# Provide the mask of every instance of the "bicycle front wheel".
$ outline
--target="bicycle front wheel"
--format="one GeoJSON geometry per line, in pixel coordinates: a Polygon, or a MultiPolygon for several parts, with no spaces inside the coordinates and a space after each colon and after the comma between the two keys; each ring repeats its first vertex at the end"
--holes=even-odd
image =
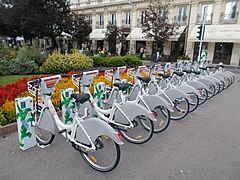
{"type": "Polygon", "coordinates": [[[35,128],[36,139],[39,145],[46,145],[44,146],[51,144],[54,139],[55,135],[54,135],[50,132],[42,129],[40,128],[36,125],[35,128]]]}
{"type": "Polygon", "coordinates": [[[135,144],[141,144],[145,143],[150,140],[153,134],[154,130],[154,128],[153,121],[146,117],[141,115],[140,115],[136,117],[135,118],[132,122],[134,126],[134,128],[132,129],[127,129],[127,131],[125,131],[119,130],[119,131],[123,138],[124,138],[128,141],[135,144]]]}
{"type": "Polygon", "coordinates": [[[85,162],[92,168],[98,171],[103,172],[107,172],[111,171],[116,168],[119,163],[121,154],[120,147],[117,143],[116,143],[109,137],[105,135],[101,135],[103,136],[99,136],[95,141],[95,144],[97,148],[98,149],[94,151],[90,151],[83,148],[81,148],[80,153],[85,162]]]}
{"type": "MultiPolygon", "coordinates": [[[[55,135],[48,131],[43,129],[38,126],[38,122],[37,124],[36,122],[35,129],[36,139],[39,145],[43,145],[45,146],[51,144],[53,142],[55,135]]],[[[37,111],[38,109],[36,117],[37,118],[37,122],[41,119],[38,118],[40,118],[40,114],[42,107],[43,106],[38,106],[37,111]]]]}

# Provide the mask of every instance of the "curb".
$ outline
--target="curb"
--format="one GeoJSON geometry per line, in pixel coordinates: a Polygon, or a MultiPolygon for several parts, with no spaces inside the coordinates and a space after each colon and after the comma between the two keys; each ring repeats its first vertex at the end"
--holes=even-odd
{"type": "Polygon", "coordinates": [[[17,122],[9,124],[8,124],[2,127],[0,127],[0,136],[10,133],[14,131],[17,131],[17,122]]]}
{"type": "MultiPolygon", "coordinates": [[[[2,136],[12,132],[17,131],[18,127],[17,129],[17,122],[13,122],[15,123],[8,124],[1,127],[0,128],[0,136],[2,136]]],[[[62,112],[63,111],[58,111],[57,113],[61,120],[62,112]]]]}

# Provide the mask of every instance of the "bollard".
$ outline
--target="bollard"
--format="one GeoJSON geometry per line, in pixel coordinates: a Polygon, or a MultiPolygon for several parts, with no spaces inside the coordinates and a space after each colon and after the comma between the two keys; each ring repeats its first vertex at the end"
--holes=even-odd
{"type": "Polygon", "coordinates": [[[33,109],[33,98],[31,97],[26,97],[22,98],[19,98],[15,99],[15,103],[17,122],[18,130],[19,142],[19,146],[22,150],[26,150],[30,148],[35,146],[37,144],[36,139],[35,130],[33,126],[32,125],[32,121],[34,121],[34,114],[32,113],[33,109]]]}

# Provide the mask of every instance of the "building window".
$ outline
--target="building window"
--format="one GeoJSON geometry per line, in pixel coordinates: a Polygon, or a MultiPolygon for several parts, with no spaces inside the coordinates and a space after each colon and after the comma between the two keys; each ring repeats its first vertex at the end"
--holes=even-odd
{"type": "Polygon", "coordinates": [[[178,13],[176,18],[175,19],[177,24],[182,25],[186,25],[187,13],[187,7],[185,6],[180,6],[182,7],[178,7],[178,13]]]}
{"type": "Polygon", "coordinates": [[[104,16],[101,14],[99,14],[98,17],[98,23],[97,23],[99,27],[105,26],[104,25],[104,16]]]}
{"type": "Polygon", "coordinates": [[[204,4],[202,5],[201,14],[198,15],[198,23],[202,23],[204,19],[204,15],[205,17],[205,23],[208,24],[212,22],[212,12],[213,4],[204,4]]]}
{"type": "Polygon", "coordinates": [[[123,24],[128,25],[132,24],[131,23],[131,14],[128,10],[128,12],[124,12],[124,17],[123,24]]]}
{"type": "Polygon", "coordinates": [[[110,16],[110,22],[108,22],[112,25],[116,25],[116,13],[111,13],[110,16]]]}
{"type": "Polygon", "coordinates": [[[139,14],[139,18],[137,20],[137,26],[139,27],[143,26],[142,25],[145,21],[146,10],[141,10],[139,14]]]}
{"type": "Polygon", "coordinates": [[[84,18],[86,18],[86,22],[87,20],[90,24],[91,26],[92,24],[92,16],[90,15],[88,15],[84,18]]]}
{"type": "Polygon", "coordinates": [[[229,1],[231,2],[226,2],[225,13],[224,18],[225,20],[234,19],[236,18],[236,12],[237,2],[235,1],[229,1]]]}

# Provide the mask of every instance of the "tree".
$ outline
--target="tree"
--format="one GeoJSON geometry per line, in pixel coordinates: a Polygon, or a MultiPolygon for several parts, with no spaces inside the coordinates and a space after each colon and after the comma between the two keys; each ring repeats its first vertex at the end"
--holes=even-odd
{"type": "Polygon", "coordinates": [[[76,41],[78,44],[79,45],[88,41],[88,37],[91,32],[92,32],[92,28],[90,22],[91,21],[87,21],[85,15],[81,14],[74,14],[70,32],[71,36],[72,34],[72,39],[76,41]]]}
{"type": "Polygon", "coordinates": [[[72,14],[70,10],[69,3],[67,0],[13,0],[10,9],[3,6],[0,9],[0,23],[3,23],[5,32],[0,32],[2,35],[13,36],[12,33],[14,32],[18,35],[22,35],[26,38],[40,37],[47,36],[51,38],[53,47],[57,47],[56,41],[56,37],[61,35],[64,32],[69,32],[71,27],[72,18],[72,14]]]}
{"type": "Polygon", "coordinates": [[[163,45],[165,41],[167,41],[170,37],[171,36],[177,34],[176,29],[179,28],[175,25],[170,23],[169,14],[170,8],[171,10],[171,6],[169,3],[165,3],[160,0],[155,1],[151,0],[145,13],[145,20],[143,21],[142,28],[143,33],[145,33],[147,38],[153,38],[156,42],[155,55],[160,48],[163,49],[163,45]]]}
{"type": "Polygon", "coordinates": [[[109,46],[109,51],[112,53],[116,53],[116,43],[120,43],[122,39],[122,29],[117,27],[116,25],[108,24],[107,26],[107,30],[105,34],[106,38],[107,42],[108,40],[109,46]]]}

